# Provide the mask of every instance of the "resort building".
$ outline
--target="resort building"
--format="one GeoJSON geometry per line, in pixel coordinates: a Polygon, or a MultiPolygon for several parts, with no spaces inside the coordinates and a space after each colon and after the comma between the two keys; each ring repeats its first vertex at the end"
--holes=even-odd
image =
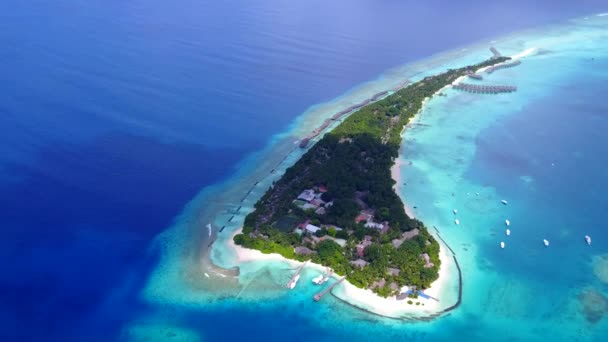
{"type": "Polygon", "coordinates": [[[315,197],[315,194],[314,190],[310,189],[308,189],[303,191],[302,191],[298,197],[296,198],[307,202],[308,202],[312,201],[315,197]]]}
{"type": "Polygon", "coordinates": [[[295,248],[295,253],[299,255],[310,255],[316,253],[316,252],[306,247],[300,246],[299,246],[295,248]]]}
{"type": "Polygon", "coordinates": [[[421,257],[425,260],[425,268],[430,268],[434,266],[434,265],[430,260],[430,256],[426,253],[422,254],[421,253],[421,257]]]}
{"type": "Polygon", "coordinates": [[[396,268],[388,268],[387,271],[389,275],[394,276],[398,276],[400,274],[400,270],[396,268]]]}
{"type": "Polygon", "coordinates": [[[356,267],[362,268],[369,264],[369,263],[362,259],[358,259],[354,261],[350,261],[351,264],[356,267]]]}
{"type": "Polygon", "coordinates": [[[313,234],[314,234],[321,229],[321,228],[311,224],[307,224],[304,229],[305,229],[305,231],[310,233],[313,234]]]}
{"type": "Polygon", "coordinates": [[[392,240],[392,245],[396,248],[397,248],[407,240],[411,239],[418,235],[420,230],[416,228],[414,229],[403,233],[400,239],[396,239],[392,240]]]}

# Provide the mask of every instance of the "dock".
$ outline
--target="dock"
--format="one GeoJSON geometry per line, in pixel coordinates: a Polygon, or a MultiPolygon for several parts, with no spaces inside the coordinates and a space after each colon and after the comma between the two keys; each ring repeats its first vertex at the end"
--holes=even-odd
{"type": "Polygon", "coordinates": [[[313,297],[315,301],[320,301],[323,296],[330,291],[337,285],[343,281],[346,277],[347,276],[344,276],[338,280],[320,292],[315,295],[313,297]]]}
{"type": "Polygon", "coordinates": [[[517,60],[509,63],[503,63],[497,64],[486,69],[486,72],[490,74],[497,70],[508,68],[509,68],[520,65],[521,64],[521,60],[517,60]]]}
{"type": "Polygon", "coordinates": [[[484,78],[480,75],[475,73],[470,73],[466,75],[469,76],[467,77],[478,80],[482,80],[484,78]]]}
{"type": "Polygon", "coordinates": [[[425,292],[419,291],[417,291],[418,295],[423,298],[427,299],[431,299],[437,301],[435,302],[439,302],[439,299],[424,293],[425,292]]]}
{"type": "Polygon", "coordinates": [[[290,286],[292,285],[292,283],[295,288],[295,284],[299,278],[299,276],[303,268],[307,263],[309,261],[305,261],[302,265],[300,265],[296,271],[296,273],[294,274],[286,285],[286,286],[288,289],[292,289],[294,287],[290,286]]]}
{"type": "Polygon", "coordinates": [[[517,90],[517,86],[507,86],[497,85],[493,86],[487,85],[481,85],[462,83],[460,83],[453,86],[454,89],[456,89],[473,93],[487,94],[508,93],[513,92],[517,90]]]}
{"type": "Polygon", "coordinates": [[[493,54],[493,58],[498,58],[502,57],[501,53],[494,47],[490,47],[490,50],[493,54]]]}

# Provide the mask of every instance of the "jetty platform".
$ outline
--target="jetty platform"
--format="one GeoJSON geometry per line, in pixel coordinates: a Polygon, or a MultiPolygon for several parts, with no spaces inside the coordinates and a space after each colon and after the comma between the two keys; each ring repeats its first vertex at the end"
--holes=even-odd
{"type": "Polygon", "coordinates": [[[521,61],[517,60],[509,63],[501,63],[487,68],[486,72],[490,74],[497,70],[514,67],[515,66],[517,66],[521,64],[521,61]]]}
{"type": "Polygon", "coordinates": [[[501,53],[494,47],[490,47],[490,50],[493,54],[493,58],[498,58],[502,57],[501,53]]]}
{"type": "Polygon", "coordinates": [[[346,277],[345,275],[338,280],[320,292],[314,295],[314,297],[313,297],[315,301],[320,301],[324,295],[330,291],[337,285],[343,281],[346,277]]]}

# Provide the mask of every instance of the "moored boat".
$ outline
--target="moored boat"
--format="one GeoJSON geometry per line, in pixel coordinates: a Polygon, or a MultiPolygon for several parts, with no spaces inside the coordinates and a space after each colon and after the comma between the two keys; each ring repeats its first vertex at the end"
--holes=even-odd
{"type": "Polygon", "coordinates": [[[506,226],[510,226],[510,222],[508,219],[506,220],[505,221],[506,226]]]}
{"type": "Polygon", "coordinates": [[[543,239],[543,243],[547,248],[549,245],[549,241],[547,239],[543,239]]]}
{"type": "Polygon", "coordinates": [[[585,240],[588,245],[591,245],[591,238],[587,235],[585,235],[585,240]]]}
{"type": "Polygon", "coordinates": [[[506,229],[505,233],[508,237],[509,236],[511,232],[510,229],[506,229]]]}
{"type": "Polygon", "coordinates": [[[505,248],[505,243],[504,242],[500,242],[500,246],[502,250],[503,249],[505,248]]]}
{"type": "Polygon", "coordinates": [[[293,279],[293,280],[288,283],[287,288],[291,289],[295,288],[296,284],[300,277],[299,273],[298,275],[297,274],[293,279]]]}
{"type": "Polygon", "coordinates": [[[509,203],[505,200],[501,200],[501,203],[505,205],[506,205],[509,203]]]}
{"type": "Polygon", "coordinates": [[[460,223],[461,222],[457,219],[454,220],[454,221],[456,225],[459,225],[460,223]]]}

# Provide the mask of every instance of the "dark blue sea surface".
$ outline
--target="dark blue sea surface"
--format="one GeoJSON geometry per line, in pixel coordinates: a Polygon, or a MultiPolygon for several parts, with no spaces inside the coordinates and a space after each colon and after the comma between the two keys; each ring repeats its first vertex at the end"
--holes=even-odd
{"type": "MultiPolygon", "coordinates": [[[[225,180],[244,157],[266,145],[272,135],[285,131],[295,118],[313,104],[332,99],[360,83],[375,78],[388,68],[507,32],[604,10],[605,1],[553,2],[508,1],[503,3],[432,1],[257,1],[97,1],[23,1],[5,0],[0,3],[0,213],[2,236],[0,243],[0,339],[6,341],[104,341],[117,339],[123,324],[149,309],[137,296],[156,258],[147,248],[154,237],[172,222],[183,206],[204,187],[225,180]]],[[[256,312],[234,305],[221,312],[205,312],[187,319],[211,340],[264,336],[263,325],[285,326],[303,317],[277,317],[285,309],[281,306],[256,312]],[[239,316],[242,330],[228,330],[239,316]]],[[[271,339],[303,339],[304,330],[314,334],[314,325],[267,335],[271,339]]],[[[574,159],[554,159],[564,167],[576,167],[574,159]]],[[[573,115],[573,125],[593,124],[573,115]]],[[[575,187],[573,180],[564,180],[564,186],[575,187]]],[[[583,162],[605,163],[590,157],[583,162]]]]}

